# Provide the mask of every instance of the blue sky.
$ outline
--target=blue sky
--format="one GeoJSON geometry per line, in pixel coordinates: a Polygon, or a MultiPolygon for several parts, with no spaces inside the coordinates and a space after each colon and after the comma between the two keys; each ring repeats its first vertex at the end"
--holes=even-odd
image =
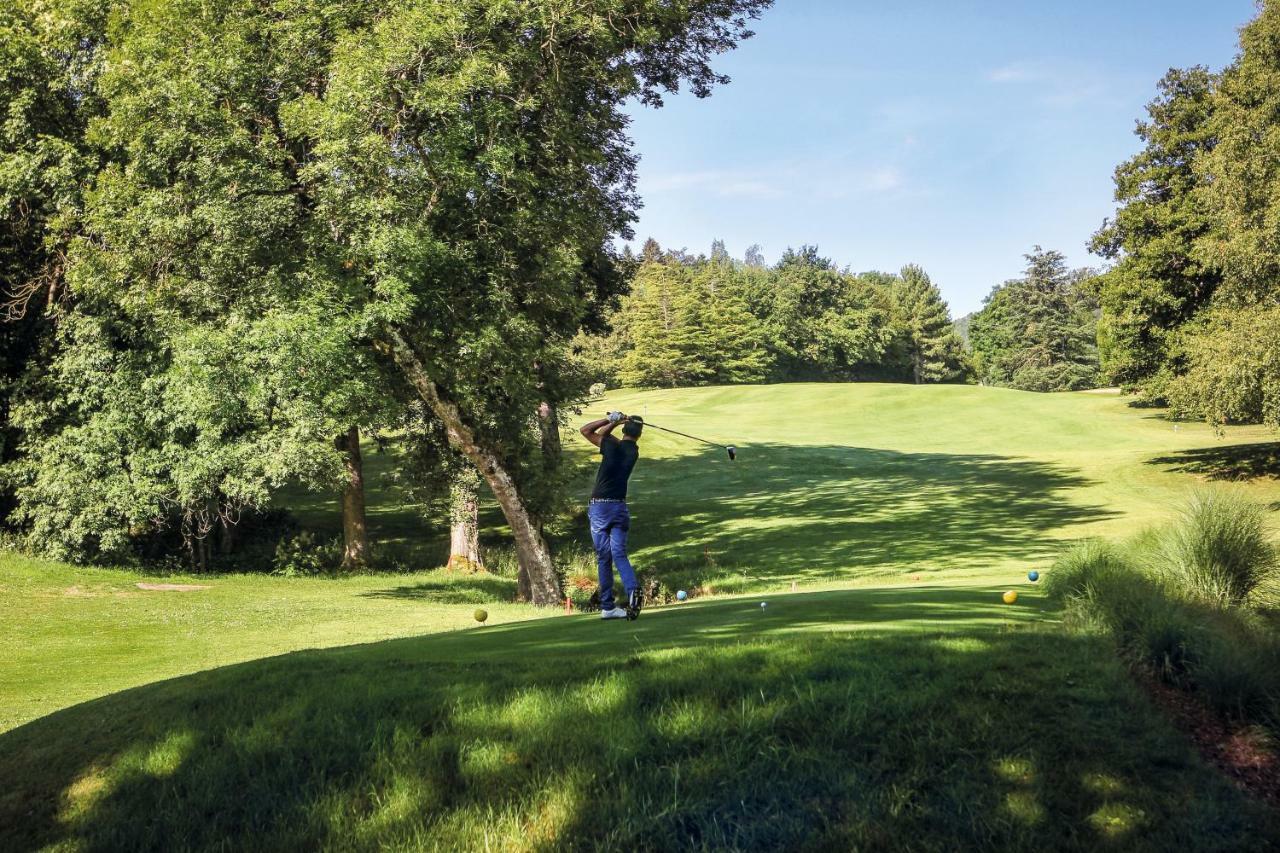
{"type": "Polygon", "coordinates": [[[706,252],[716,237],[737,257],[757,242],[772,263],[787,246],[813,242],[842,267],[894,270],[911,261],[925,266],[958,316],[978,308],[991,287],[1018,274],[1034,243],[1063,251],[1076,266],[1100,264],[1086,249],[1087,240],[1113,208],[1111,176],[1115,166],[1138,149],[1133,127],[1167,68],[1203,64],[1219,70],[1236,56],[1237,30],[1255,14],[1254,0],[985,0],[781,0],[755,25],[757,35],[717,63],[734,81],[704,101],[685,94],[669,99],[662,110],[635,107],[632,134],[641,159],[639,188],[644,202],[636,238],[655,237],[664,247],[706,252]]]}

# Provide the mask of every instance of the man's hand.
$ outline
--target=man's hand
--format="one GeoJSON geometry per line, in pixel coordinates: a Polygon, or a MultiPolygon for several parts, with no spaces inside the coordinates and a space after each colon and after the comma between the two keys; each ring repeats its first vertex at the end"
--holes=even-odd
{"type": "Polygon", "coordinates": [[[595,446],[599,447],[603,438],[611,433],[614,428],[628,419],[624,412],[614,411],[608,413],[606,418],[593,421],[581,427],[580,433],[595,446]]]}

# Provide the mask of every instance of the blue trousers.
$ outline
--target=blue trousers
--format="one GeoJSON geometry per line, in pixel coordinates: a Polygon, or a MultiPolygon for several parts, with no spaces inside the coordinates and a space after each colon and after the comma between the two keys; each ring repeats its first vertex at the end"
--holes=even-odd
{"type": "Polygon", "coordinates": [[[625,591],[628,595],[638,588],[636,577],[626,552],[627,538],[630,525],[630,517],[627,505],[622,502],[589,503],[588,516],[593,543],[597,559],[601,610],[609,610],[615,606],[613,583],[613,566],[616,565],[625,591]]]}

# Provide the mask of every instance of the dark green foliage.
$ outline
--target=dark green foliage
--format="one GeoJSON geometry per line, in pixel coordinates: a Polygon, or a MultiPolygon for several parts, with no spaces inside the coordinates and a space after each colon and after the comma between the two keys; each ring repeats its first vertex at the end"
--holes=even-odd
{"type": "Polygon", "coordinates": [[[1097,355],[1095,343],[1096,309],[1087,281],[1088,271],[1068,271],[1063,254],[1038,247],[1029,256],[1026,277],[995,288],[985,301],[983,310],[972,317],[968,330],[977,378],[987,384],[1037,391],[1067,391],[1094,387],[1097,381],[1097,355]]]}
{"type": "Polygon", "coordinates": [[[1275,580],[1280,571],[1280,555],[1272,541],[1264,509],[1235,491],[1198,491],[1183,508],[1179,521],[1162,532],[1150,558],[1156,571],[1173,577],[1184,593],[1224,606],[1244,604],[1263,585],[1275,580]]]}
{"type": "Polygon", "coordinates": [[[1208,309],[1186,329],[1184,337],[1186,372],[1169,384],[1169,402],[1174,413],[1186,417],[1202,417],[1217,426],[1233,423],[1261,422],[1280,429],[1280,307],[1260,305],[1233,308],[1220,304],[1208,309]]]}
{"type": "Polygon", "coordinates": [[[1280,429],[1280,257],[1280,233],[1276,225],[1280,212],[1280,106],[1280,3],[1267,0],[1257,19],[1241,31],[1241,57],[1223,75],[1215,97],[1210,129],[1218,144],[1196,162],[1204,186],[1201,193],[1214,227],[1195,244],[1196,259],[1220,271],[1223,279],[1209,306],[1186,332],[1187,369],[1170,393],[1180,411],[1201,415],[1211,422],[1263,422],[1280,429]]]}
{"type": "Polygon", "coordinates": [[[1104,379],[1155,400],[1162,400],[1168,380],[1183,371],[1183,359],[1177,333],[1213,295],[1221,276],[1195,253],[1195,243],[1210,230],[1210,214],[1197,192],[1205,177],[1194,170],[1196,158],[1213,149],[1215,138],[1211,121],[1216,78],[1202,66],[1186,70],[1172,70],[1159,82],[1159,95],[1148,107],[1149,120],[1138,123],[1137,134],[1145,144],[1144,150],[1116,168],[1116,201],[1122,204],[1116,214],[1093,238],[1093,251],[1117,263],[1101,277],[1101,314],[1098,333],[1104,379]]]}
{"type": "Polygon", "coordinates": [[[838,270],[811,245],[788,251],[774,269],[763,268],[757,253],[746,262],[733,261],[718,240],[710,259],[663,251],[650,239],[630,293],[613,319],[614,338],[580,341],[583,352],[618,383],[635,386],[674,386],[798,380],[845,381],[872,378],[891,381],[951,382],[963,377],[968,363],[940,294],[923,270],[910,265],[900,277],[873,273],[855,275],[838,270]]]}
{"type": "Polygon", "coordinates": [[[1178,414],[1205,418],[1209,423],[1263,422],[1280,428],[1280,353],[1275,342],[1280,325],[1280,243],[1276,224],[1280,211],[1280,78],[1280,1],[1264,0],[1257,18],[1241,31],[1239,58],[1219,76],[1200,68],[1170,72],[1160,84],[1160,96],[1149,106],[1150,121],[1138,126],[1147,148],[1116,171],[1117,198],[1123,205],[1116,218],[1095,237],[1095,250],[1119,261],[1102,279],[1103,316],[1099,333],[1106,375],[1152,400],[1170,402],[1178,414]]]}
{"type": "Polygon", "coordinates": [[[1230,493],[1210,492],[1196,495],[1178,522],[1150,531],[1122,548],[1102,542],[1082,542],[1060,558],[1046,577],[1045,592],[1065,609],[1069,623],[1080,629],[1101,631],[1114,638],[1123,657],[1168,682],[1197,693],[1217,711],[1233,718],[1264,723],[1280,732],[1280,641],[1267,618],[1250,606],[1260,585],[1274,580],[1277,571],[1276,550],[1262,521],[1262,509],[1230,493]]]}
{"type": "Polygon", "coordinates": [[[903,268],[900,275],[892,284],[894,325],[900,330],[902,352],[910,365],[911,379],[917,384],[955,379],[963,361],[963,346],[953,325],[947,305],[925,271],[918,266],[910,265],[903,268]]]}
{"type": "Polygon", "coordinates": [[[770,358],[766,350],[762,325],[746,308],[742,273],[724,259],[690,264],[674,261],[642,264],[630,294],[614,321],[617,335],[612,341],[618,360],[617,376],[624,384],[636,386],[669,386],[755,382],[766,379],[770,358]]]}
{"type": "MultiPolygon", "coordinates": [[[[82,201],[83,185],[97,160],[83,136],[89,121],[101,113],[101,103],[92,89],[101,69],[101,48],[107,3],[88,0],[47,3],[12,2],[0,7],[0,467],[17,459],[24,433],[14,418],[16,402],[37,393],[44,363],[49,357],[54,318],[65,295],[63,284],[68,244],[75,231],[75,213],[82,201]]],[[[0,478],[0,525],[13,509],[13,483],[0,478]]]]}
{"type": "MultiPolygon", "coordinates": [[[[7,221],[0,266],[7,288],[54,269],[73,300],[39,391],[20,413],[27,457],[13,464],[31,542],[58,554],[86,558],[119,557],[143,530],[179,522],[193,542],[288,481],[333,489],[339,460],[332,439],[352,426],[396,424],[408,389],[402,352],[412,352],[422,378],[412,392],[466,427],[473,456],[504,485],[504,511],[520,516],[526,551],[537,550],[529,514],[549,506],[561,476],[527,421],[546,402],[555,413],[587,387],[564,353],[572,336],[595,327],[620,294],[631,265],[609,248],[635,217],[634,165],[623,104],[634,98],[653,105],[684,84],[701,97],[723,79],[709,62],[734,46],[769,0],[577,5],[487,0],[398,4],[226,1],[86,5],[70,0],[4,12],[0,96],[11,115],[0,144],[0,196],[7,221]],[[52,261],[28,257],[43,245],[52,261]],[[392,341],[406,342],[391,365],[392,341]]],[[[8,336],[2,366],[6,392],[33,348],[8,336]]]]}

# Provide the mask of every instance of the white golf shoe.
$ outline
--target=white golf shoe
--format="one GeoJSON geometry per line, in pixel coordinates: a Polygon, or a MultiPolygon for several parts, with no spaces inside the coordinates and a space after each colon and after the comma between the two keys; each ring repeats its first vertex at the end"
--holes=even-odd
{"type": "Polygon", "coordinates": [[[601,611],[601,618],[606,620],[611,619],[628,619],[628,614],[627,610],[616,606],[611,609],[601,611]]]}

